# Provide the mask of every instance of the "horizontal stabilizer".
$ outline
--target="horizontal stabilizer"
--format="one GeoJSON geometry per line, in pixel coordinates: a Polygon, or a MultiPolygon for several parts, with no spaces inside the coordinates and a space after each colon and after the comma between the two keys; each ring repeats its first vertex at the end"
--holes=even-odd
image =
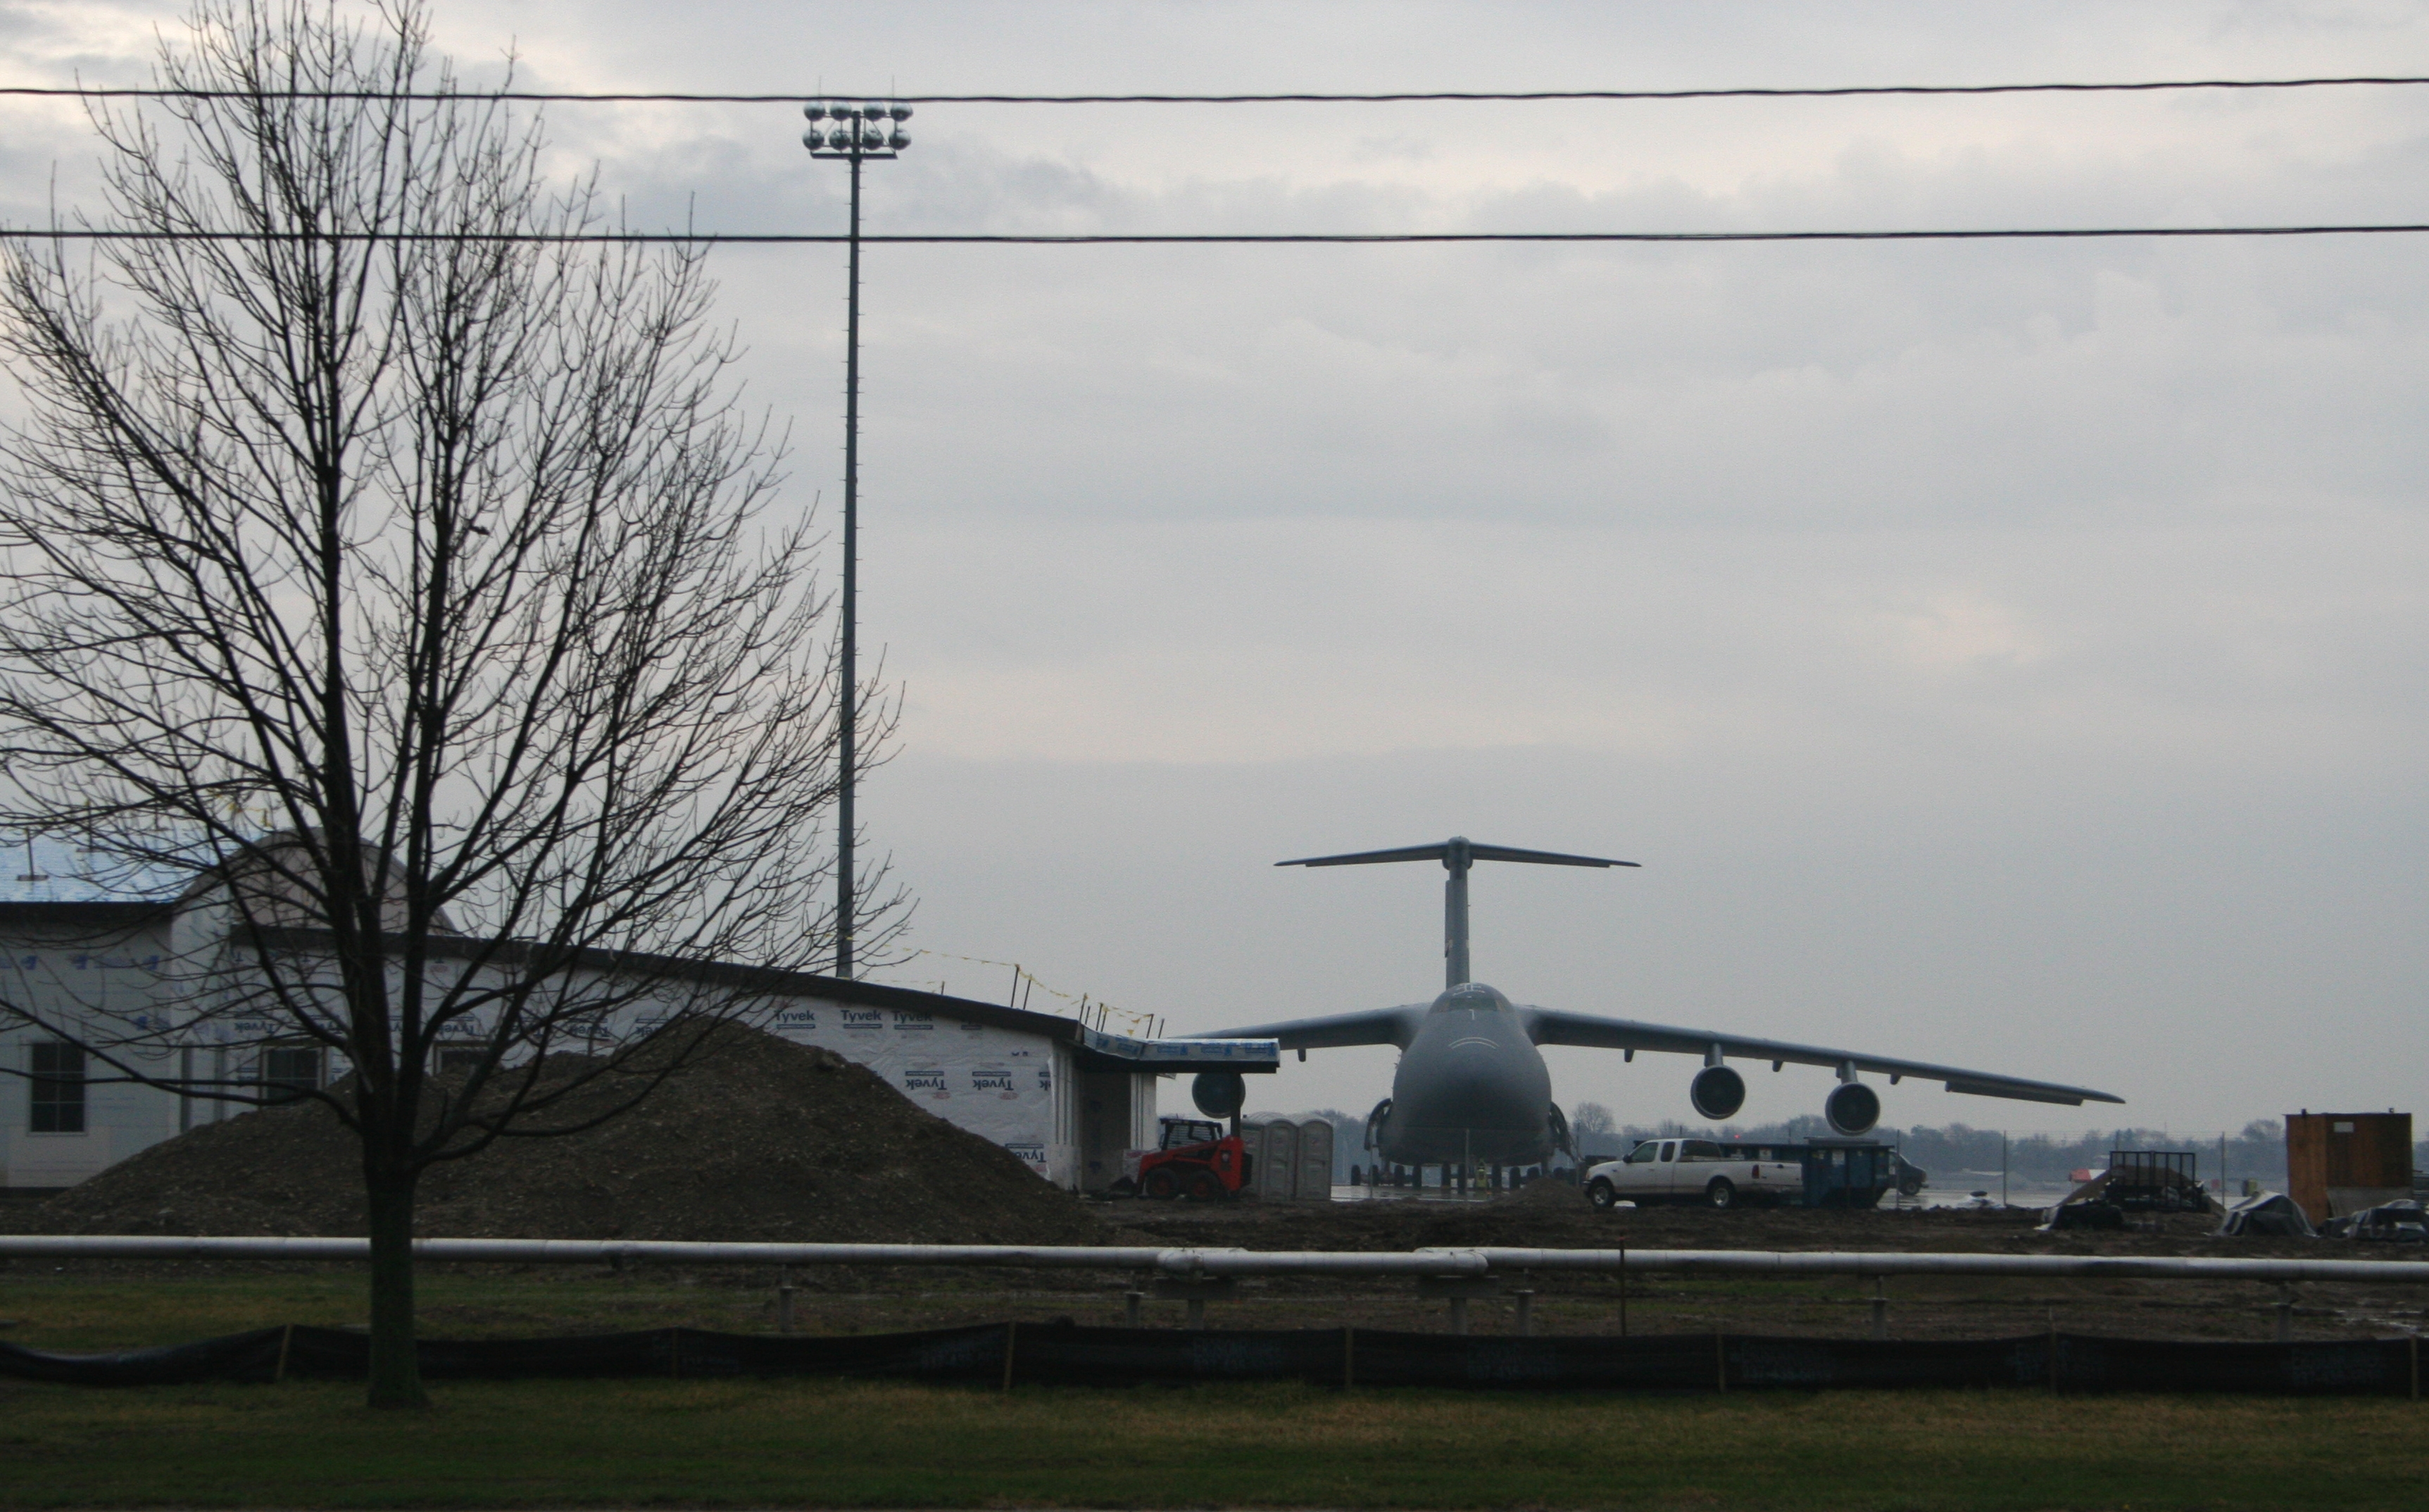
{"type": "Polygon", "coordinates": [[[1362,863],[1406,862],[1445,859],[1448,847],[1442,844],[1404,848],[1282,861],[1276,863],[1277,866],[1297,865],[1322,866],[1362,863]]]}
{"type": "Polygon", "coordinates": [[[1314,866],[1448,860],[1454,846],[1462,847],[1470,860],[1513,862],[1594,867],[1638,866],[1637,863],[1473,843],[1456,838],[1449,842],[1389,849],[1276,862],[1277,866],[1299,865],[1314,866]]]}
{"type": "Polygon", "coordinates": [[[1620,866],[1636,867],[1641,863],[1628,862],[1486,845],[1471,845],[1470,852],[1474,859],[1567,865],[1601,867],[1620,866]]]}

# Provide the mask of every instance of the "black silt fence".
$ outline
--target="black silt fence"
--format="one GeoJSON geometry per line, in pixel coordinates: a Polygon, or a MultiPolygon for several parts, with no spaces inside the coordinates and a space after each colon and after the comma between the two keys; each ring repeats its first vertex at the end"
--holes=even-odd
{"type": "MultiPolygon", "coordinates": [[[[1683,1392],[1776,1389],[2025,1388],[2077,1393],[2121,1391],[2420,1396],[2419,1339],[2296,1342],[2217,1342],[2137,1339],[2054,1333],[1982,1340],[1891,1340],[1724,1335],[1487,1337],[1342,1329],[1189,1331],[1003,1323],[890,1335],[826,1337],[745,1335],[680,1328],[542,1339],[421,1341],[421,1372],[433,1380],[614,1378],[865,1377],[1002,1385],[1295,1381],[1324,1386],[1683,1392]]],[[[0,1377],[104,1387],[366,1377],[369,1339],[360,1332],[299,1325],[264,1329],[181,1345],[95,1355],[55,1354],[0,1343],[0,1377]]]]}

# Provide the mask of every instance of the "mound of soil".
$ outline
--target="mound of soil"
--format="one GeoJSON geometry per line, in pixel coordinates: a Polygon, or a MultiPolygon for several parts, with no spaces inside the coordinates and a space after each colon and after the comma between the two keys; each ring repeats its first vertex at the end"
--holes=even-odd
{"type": "MultiPolygon", "coordinates": [[[[699,1061],[671,1076],[636,1108],[589,1131],[554,1138],[501,1140],[477,1156],[431,1167],[421,1186],[417,1230],[426,1236],[940,1243],[1104,1243],[1106,1228],[1071,1195],[1044,1182],[1007,1151],[920,1109],[867,1068],[824,1050],[731,1026],[715,1031],[699,1061]]],[[[248,1113],[162,1142],[20,1215],[10,1226],[36,1232],[345,1236],[366,1232],[357,1142],[326,1107],[314,1103],[248,1113]]],[[[625,1093],[603,1086],[551,1112],[549,1122],[572,1123],[625,1093]]],[[[552,1057],[557,1073],[570,1076],[593,1063],[552,1057]]]]}

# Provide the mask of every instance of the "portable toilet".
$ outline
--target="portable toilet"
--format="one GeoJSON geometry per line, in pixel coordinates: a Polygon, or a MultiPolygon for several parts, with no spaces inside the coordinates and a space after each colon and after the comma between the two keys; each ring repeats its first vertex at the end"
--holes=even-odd
{"type": "Polygon", "coordinates": [[[1303,1121],[1298,1127],[1298,1167],[1295,1196],[1300,1201],[1318,1202],[1330,1200],[1332,1184],[1335,1131],[1329,1118],[1314,1117],[1303,1121]]]}
{"type": "Polygon", "coordinates": [[[1244,1136],[1253,1161],[1250,1184],[1257,1196],[1268,1201],[1290,1201],[1296,1194],[1299,1141],[1297,1126],[1289,1119],[1267,1117],[1244,1125],[1244,1136]]]}

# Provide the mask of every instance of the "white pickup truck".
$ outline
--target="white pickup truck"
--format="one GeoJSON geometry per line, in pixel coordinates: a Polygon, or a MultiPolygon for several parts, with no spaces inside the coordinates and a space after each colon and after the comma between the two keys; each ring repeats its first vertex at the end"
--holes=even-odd
{"type": "Polygon", "coordinates": [[[1607,1209],[1625,1200],[1643,1208],[1664,1203],[1694,1203],[1723,1209],[1749,1201],[1772,1203],[1799,1201],[1804,1190],[1803,1154],[1796,1146],[1725,1143],[1697,1138],[1644,1141],[1623,1159],[1597,1163],[1587,1171],[1585,1189],[1595,1208],[1607,1209]]]}

